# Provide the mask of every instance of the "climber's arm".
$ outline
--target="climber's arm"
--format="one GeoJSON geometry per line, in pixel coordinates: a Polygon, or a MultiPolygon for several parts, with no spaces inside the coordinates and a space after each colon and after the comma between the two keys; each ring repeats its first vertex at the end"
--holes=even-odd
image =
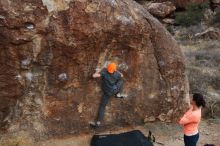
{"type": "Polygon", "coordinates": [[[100,72],[95,72],[92,76],[94,77],[92,78],[97,78],[101,77],[101,76],[100,72]]]}
{"type": "Polygon", "coordinates": [[[124,77],[122,73],[118,71],[117,71],[120,75],[122,79],[124,77]]]}

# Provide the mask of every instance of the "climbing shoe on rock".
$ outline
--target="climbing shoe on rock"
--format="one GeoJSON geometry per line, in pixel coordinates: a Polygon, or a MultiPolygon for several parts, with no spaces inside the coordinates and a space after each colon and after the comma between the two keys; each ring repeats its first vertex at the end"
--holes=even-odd
{"type": "Polygon", "coordinates": [[[115,97],[118,98],[124,99],[128,97],[128,95],[119,93],[118,94],[117,93],[115,97]]]}

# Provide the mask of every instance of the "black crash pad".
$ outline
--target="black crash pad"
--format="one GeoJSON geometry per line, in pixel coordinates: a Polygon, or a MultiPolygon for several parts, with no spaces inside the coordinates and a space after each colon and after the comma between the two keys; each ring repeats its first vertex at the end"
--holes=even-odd
{"type": "Polygon", "coordinates": [[[91,142],[91,146],[152,146],[154,145],[150,142],[148,140],[141,131],[137,130],[134,130],[134,131],[127,132],[119,134],[115,134],[101,135],[94,135],[92,138],[91,142]]]}

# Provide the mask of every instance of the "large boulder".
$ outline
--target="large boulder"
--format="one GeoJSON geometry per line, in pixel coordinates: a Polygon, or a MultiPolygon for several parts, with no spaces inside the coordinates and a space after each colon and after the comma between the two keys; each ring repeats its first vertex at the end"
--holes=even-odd
{"type": "Polygon", "coordinates": [[[212,10],[213,10],[218,13],[220,13],[220,0],[211,0],[211,6],[212,10]]]}
{"type": "Polygon", "coordinates": [[[214,40],[219,40],[220,36],[220,30],[217,28],[209,27],[208,29],[202,32],[198,33],[195,34],[195,38],[208,38],[214,40]]]}
{"type": "Polygon", "coordinates": [[[177,8],[186,8],[186,7],[191,5],[194,4],[201,4],[205,2],[207,2],[207,0],[155,0],[158,2],[163,2],[170,1],[174,3],[177,8]]]}
{"type": "Polygon", "coordinates": [[[216,4],[220,4],[220,0],[211,0],[212,3],[216,4]]]}
{"type": "Polygon", "coordinates": [[[88,130],[88,122],[96,118],[98,107],[101,100],[102,94],[100,87],[100,81],[90,78],[97,68],[102,68],[110,61],[114,61],[118,63],[120,71],[124,74],[125,86],[125,91],[129,96],[127,100],[112,99],[108,105],[105,116],[105,123],[114,127],[126,124],[133,124],[143,122],[145,117],[154,117],[160,120],[162,116],[163,121],[175,121],[183,112],[188,103],[188,83],[186,78],[184,58],[179,47],[176,42],[163,26],[146,11],[142,6],[131,0],[63,0],[59,1],[53,0],[34,0],[30,1],[16,0],[5,0],[0,2],[1,17],[0,18],[0,87],[0,103],[1,121],[9,131],[29,130],[41,136],[45,134],[51,136],[75,133],[88,130]]]}
{"type": "Polygon", "coordinates": [[[156,17],[160,17],[163,18],[169,15],[176,10],[176,9],[175,5],[171,2],[167,1],[168,2],[158,3],[149,3],[147,7],[147,9],[150,13],[156,17]]]}

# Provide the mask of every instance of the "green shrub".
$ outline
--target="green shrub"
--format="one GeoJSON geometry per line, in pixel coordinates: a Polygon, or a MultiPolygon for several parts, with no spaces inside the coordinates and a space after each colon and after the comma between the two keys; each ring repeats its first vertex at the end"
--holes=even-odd
{"type": "Polygon", "coordinates": [[[170,34],[174,35],[175,33],[172,27],[170,25],[166,27],[166,28],[170,34]]]}
{"type": "Polygon", "coordinates": [[[204,12],[207,7],[208,9],[208,3],[203,3],[205,4],[193,4],[186,8],[186,11],[182,12],[176,12],[175,15],[175,20],[177,24],[184,26],[188,26],[195,25],[199,23],[200,23],[204,16],[204,12]]]}
{"type": "Polygon", "coordinates": [[[220,12],[217,12],[215,16],[214,15],[213,23],[220,23],[220,12]]]}

